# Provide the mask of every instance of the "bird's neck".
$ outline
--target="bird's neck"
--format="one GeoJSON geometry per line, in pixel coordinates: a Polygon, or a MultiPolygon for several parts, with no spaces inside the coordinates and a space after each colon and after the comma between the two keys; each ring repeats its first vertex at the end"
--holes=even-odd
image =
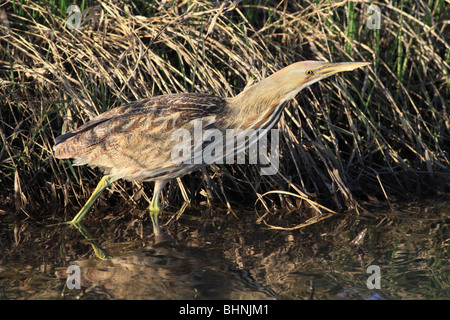
{"type": "Polygon", "coordinates": [[[272,119],[278,118],[277,116],[282,112],[286,103],[290,98],[283,88],[275,83],[276,79],[272,79],[272,77],[268,77],[258,83],[254,84],[247,88],[238,95],[228,99],[228,118],[225,120],[230,128],[236,129],[241,127],[241,129],[267,127],[272,119]]]}

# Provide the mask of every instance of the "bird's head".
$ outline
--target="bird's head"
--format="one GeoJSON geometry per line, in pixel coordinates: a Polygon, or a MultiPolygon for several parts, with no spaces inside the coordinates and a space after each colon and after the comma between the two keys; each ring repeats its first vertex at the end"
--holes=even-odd
{"type": "Polygon", "coordinates": [[[229,102],[230,117],[226,121],[230,127],[251,127],[259,123],[275,110],[282,110],[281,107],[285,105],[287,101],[294,98],[301,90],[314,83],[339,72],[348,71],[371,64],[367,62],[343,62],[335,63],[319,61],[303,61],[295,63],[284,68],[259,82],[247,87],[238,95],[228,100],[229,102]]]}
{"type": "Polygon", "coordinates": [[[290,65],[273,74],[270,78],[279,85],[276,85],[284,92],[286,100],[292,99],[297,95],[299,91],[316,82],[324,79],[339,72],[347,71],[351,71],[361,67],[371,64],[367,62],[340,62],[336,63],[319,61],[302,61],[290,65]]]}

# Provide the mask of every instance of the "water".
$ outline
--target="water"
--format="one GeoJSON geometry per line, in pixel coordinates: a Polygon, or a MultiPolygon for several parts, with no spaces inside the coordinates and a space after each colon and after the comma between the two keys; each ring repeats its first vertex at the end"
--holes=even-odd
{"type": "MultiPolygon", "coordinates": [[[[113,259],[102,260],[97,257],[92,245],[78,230],[64,226],[47,228],[28,220],[18,225],[4,219],[0,223],[0,299],[316,299],[450,299],[449,234],[450,201],[430,201],[396,206],[396,211],[384,210],[373,211],[360,217],[341,215],[329,218],[299,230],[288,231],[270,230],[265,224],[255,224],[257,217],[254,211],[237,213],[237,218],[231,214],[203,212],[199,216],[194,209],[183,214],[178,222],[169,226],[170,237],[156,243],[151,235],[151,224],[145,215],[143,219],[133,213],[107,209],[107,214],[98,224],[94,218],[84,231],[92,233],[91,238],[105,250],[96,254],[109,254],[113,259]],[[73,274],[68,286],[65,279],[69,265],[81,272],[79,279],[73,274]],[[82,289],[68,288],[78,283],[82,284],[82,289]],[[14,233],[19,244],[15,245],[14,233]]],[[[295,225],[296,213],[278,220],[275,214],[269,219],[272,224],[295,225]]]]}

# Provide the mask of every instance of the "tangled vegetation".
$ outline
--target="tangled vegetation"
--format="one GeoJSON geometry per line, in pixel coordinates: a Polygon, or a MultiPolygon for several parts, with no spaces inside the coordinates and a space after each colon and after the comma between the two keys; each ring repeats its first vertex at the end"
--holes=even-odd
{"type": "MultiPolygon", "coordinates": [[[[52,148],[56,137],[109,109],[145,97],[178,92],[204,92],[233,97],[250,82],[257,81],[287,65],[300,60],[371,61],[371,66],[348,74],[342,74],[304,90],[288,107],[280,121],[280,168],[277,175],[261,177],[257,165],[226,165],[214,166],[174,181],[165,189],[164,198],[174,205],[187,200],[225,203],[231,208],[238,202],[278,209],[297,210],[309,199],[337,210],[350,208],[363,201],[376,199],[391,201],[399,197],[449,192],[449,149],[450,45],[448,25],[450,6],[443,0],[399,0],[373,2],[379,11],[368,10],[371,3],[360,1],[299,0],[233,1],[129,1],[49,1],[9,0],[0,5],[0,156],[0,212],[16,212],[21,216],[42,219],[50,207],[81,207],[98,181],[99,171],[85,167],[72,167],[70,161],[55,160],[52,148]],[[72,4],[78,4],[81,13],[80,28],[74,28],[73,11],[72,4]],[[381,18],[379,30],[371,25],[378,11],[381,18]]],[[[115,192],[102,196],[135,203],[151,195],[151,188],[142,183],[116,182],[115,192]]]]}

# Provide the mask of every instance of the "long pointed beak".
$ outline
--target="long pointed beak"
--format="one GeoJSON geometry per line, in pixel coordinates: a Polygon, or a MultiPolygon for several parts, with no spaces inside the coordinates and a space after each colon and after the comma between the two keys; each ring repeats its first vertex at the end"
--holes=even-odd
{"type": "Polygon", "coordinates": [[[339,72],[347,71],[351,71],[364,66],[371,64],[370,62],[341,62],[337,63],[328,63],[322,67],[316,70],[315,71],[315,77],[317,77],[324,78],[339,72]]]}

